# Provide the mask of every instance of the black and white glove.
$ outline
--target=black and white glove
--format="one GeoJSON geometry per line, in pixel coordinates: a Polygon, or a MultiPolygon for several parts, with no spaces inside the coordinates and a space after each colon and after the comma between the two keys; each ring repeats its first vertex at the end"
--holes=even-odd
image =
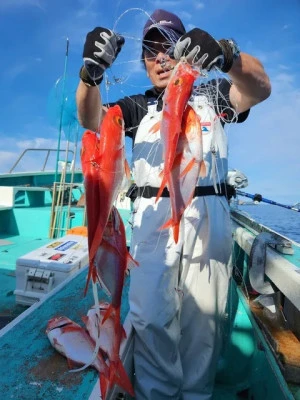
{"type": "Polygon", "coordinates": [[[125,42],[125,38],[106,28],[98,27],[87,34],[84,46],[83,53],[84,67],[81,68],[80,73],[80,77],[83,82],[89,85],[94,86],[98,85],[102,81],[102,77],[105,70],[110,67],[116,58],[125,42]]]}
{"type": "Polygon", "coordinates": [[[181,57],[185,57],[190,64],[198,66],[205,70],[210,71],[213,67],[217,67],[224,72],[228,72],[231,69],[234,59],[238,56],[239,52],[238,48],[233,40],[227,40],[221,39],[220,41],[216,41],[209,33],[198,28],[194,28],[182,36],[177,42],[174,49],[174,58],[179,60],[181,57]],[[236,47],[236,52],[233,46],[232,42],[236,47]]]}

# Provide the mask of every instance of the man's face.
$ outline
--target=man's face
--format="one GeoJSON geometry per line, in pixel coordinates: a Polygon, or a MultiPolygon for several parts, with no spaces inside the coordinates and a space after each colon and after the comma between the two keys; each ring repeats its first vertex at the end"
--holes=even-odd
{"type": "Polygon", "coordinates": [[[146,69],[149,77],[153,85],[159,90],[165,89],[170,78],[173,69],[178,62],[178,61],[171,58],[168,54],[168,50],[170,50],[171,44],[156,28],[147,36],[147,40],[144,42],[143,53],[144,56],[146,69]]]}

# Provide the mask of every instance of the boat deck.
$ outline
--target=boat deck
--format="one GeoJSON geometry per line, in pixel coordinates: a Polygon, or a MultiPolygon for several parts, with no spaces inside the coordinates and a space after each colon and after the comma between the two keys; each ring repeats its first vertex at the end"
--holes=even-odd
{"type": "MultiPolygon", "coordinates": [[[[84,371],[71,373],[68,368],[66,359],[53,349],[45,333],[48,320],[56,315],[65,315],[81,325],[81,317],[85,315],[90,307],[94,304],[91,287],[84,298],[83,293],[87,272],[85,268],[69,278],[51,292],[47,299],[35,304],[0,331],[0,385],[6,397],[2,399],[39,399],[43,398],[49,400],[53,399],[68,400],[95,399],[92,394],[97,382],[97,372],[92,368],[88,368],[84,371]],[[9,368],[5,367],[9,359],[9,368]]],[[[233,382],[232,385],[220,382],[216,385],[214,400],[234,400],[243,398],[243,390],[240,395],[236,394],[237,387],[233,382]]],[[[121,314],[123,323],[128,311],[128,296],[129,278],[127,278],[124,288],[121,314]]],[[[108,297],[101,291],[99,295],[101,301],[108,301],[108,297]]],[[[245,312],[243,316],[247,319],[245,312]]]]}
{"type": "MultiPolygon", "coordinates": [[[[47,323],[49,319],[57,315],[64,315],[82,325],[81,319],[94,303],[91,287],[85,298],[83,294],[87,272],[86,267],[62,283],[63,291],[59,286],[53,290],[46,300],[35,304],[0,331],[1,344],[0,349],[0,385],[6,399],[72,399],[88,399],[98,376],[94,369],[89,368],[85,371],[76,373],[70,373],[65,359],[53,349],[45,333],[47,323]],[[6,368],[6,364],[9,359],[9,368],[6,368]]],[[[128,280],[125,285],[121,311],[123,321],[128,311],[127,293],[128,280]]],[[[108,297],[102,291],[99,295],[100,300],[108,301],[108,297]]]]}

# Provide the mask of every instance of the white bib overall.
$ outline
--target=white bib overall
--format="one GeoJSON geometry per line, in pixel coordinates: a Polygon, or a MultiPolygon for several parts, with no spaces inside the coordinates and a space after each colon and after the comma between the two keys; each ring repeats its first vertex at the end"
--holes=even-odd
{"type": "MultiPolygon", "coordinates": [[[[132,256],[139,262],[140,266],[132,269],[129,297],[131,318],[135,331],[134,363],[135,367],[135,388],[137,400],[163,400],[167,399],[202,400],[211,399],[217,363],[221,345],[221,331],[227,299],[228,286],[231,273],[229,262],[231,250],[231,229],[228,203],[224,196],[211,195],[199,197],[195,197],[182,216],[178,243],[174,243],[172,229],[158,230],[170,217],[170,198],[160,198],[156,204],[155,197],[151,198],[138,197],[134,202],[133,225],[131,248],[132,256]]],[[[200,179],[197,186],[217,186],[221,182],[225,182],[227,173],[227,139],[215,110],[208,105],[205,97],[199,96],[193,99],[192,105],[201,119],[203,136],[204,157],[208,176],[200,179]]],[[[160,132],[149,133],[150,128],[160,119],[161,113],[156,112],[156,105],[148,107],[148,113],[141,122],[137,132],[133,154],[133,174],[135,182],[139,187],[146,186],[160,187],[163,165],[160,132]]]]}

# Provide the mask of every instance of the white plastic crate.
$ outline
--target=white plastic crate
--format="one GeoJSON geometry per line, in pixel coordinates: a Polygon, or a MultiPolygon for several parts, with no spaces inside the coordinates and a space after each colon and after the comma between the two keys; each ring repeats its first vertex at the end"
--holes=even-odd
{"type": "Polygon", "coordinates": [[[16,296],[16,303],[24,305],[31,305],[38,301],[64,280],[77,271],[88,264],[88,246],[87,237],[76,235],[66,235],[51,242],[17,259],[16,266],[16,288],[14,292],[16,296]]]}

